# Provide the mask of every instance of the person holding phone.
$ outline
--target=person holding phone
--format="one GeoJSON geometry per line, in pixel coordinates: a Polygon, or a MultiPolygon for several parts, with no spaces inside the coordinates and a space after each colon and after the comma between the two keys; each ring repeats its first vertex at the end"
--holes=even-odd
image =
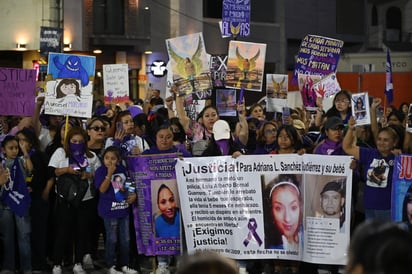
{"type": "Polygon", "coordinates": [[[129,155],[139,155],[145,150],[149,149],[148,143],[143,139],[135,134],[135,130],[134,123],[132,116],[129,110],[125,110],[120,112],[117,116],[116,121],[116,129],[114,137],[107,138],[105,146],[106,148],[112,145],[118,147],[121,151],[122,157],[124,158],[129,155]]]}

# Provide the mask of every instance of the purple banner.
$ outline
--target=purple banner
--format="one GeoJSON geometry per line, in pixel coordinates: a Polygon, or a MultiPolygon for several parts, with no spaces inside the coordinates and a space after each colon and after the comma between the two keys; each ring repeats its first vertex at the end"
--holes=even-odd
{"type": "Polygon", "coordinates": [[[34,114],[36,81],[36,71],[33,69],[5,68],[0,68],[0,115],[32,116],[34,114]]]}
{"type": "Polygon", "coordinates": [[[130,175],[136,183],[137,197],[137,205],[134,206],[134,223],[136,234],[137,248],[139,253],[147,256],[180,254],[180,226],[181,220],[180,205],[175,170],[175,166],[177,154],[146,155],[128,158],[128,162],[130,175]]]}
{"type": "Polygon", "coordinates": [[[391,211],[392,215],[392,220],[398,222],[402,222],[408,227],[412,227],[412,207],[408,204],[412,203],[412,155],[401,154],[401,155],[396,156],[393,169],[392,186],[392,207],[391,211]]]}
{"type": "Polygon", "coordinates": [[[237,37],[235,36],[245,37],[250,35],[250,0],[223,0],[222,19],[222,36],[232,36],[237,37]]]}
{"type": "Polygon", "coordinates": [[[343,41],[321,36],[310,35],[306,35],[302,41],[295,65],[292,83],[297,85],[298,74],[304,74],[324,76],[336,71],[338,63],[344,42],[343,41]]]}

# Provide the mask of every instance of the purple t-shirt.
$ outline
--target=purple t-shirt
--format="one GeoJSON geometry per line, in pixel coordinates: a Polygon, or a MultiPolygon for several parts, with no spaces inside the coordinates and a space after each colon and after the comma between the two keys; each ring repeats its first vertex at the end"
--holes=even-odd
{"type": "Polygon", "coordinates": [[[181,153],[183,157],[192,157],[192,155],[185,149],[181,147],[177,148],[179,147],[173,146],[171,149],[167,150],[159,150],[156,146],[152,146],[151,148],[142,152],[143,155],[150,154],[157,154],[176,153],[181,153]]]}
{"type": "Polygon", "coordinates": [[[366,180],[366,185],[364,191],[364,206],[366,209],[385,210],[389,210],[391,207],[391,200],[392,178],[395,156],[392,154],[384,158],[377,149],[373,149],[360,147],[360,162],[364,165],[362,177],[366,180]]]}
{"type": "MultiPolygon", "coordinates": [[[[129,212],[129,204],[125,200],[121,201],[117,201],[120,199],[116,199],[115,192],[111,182],[109,186],[105,193],[100,193],[99,197],[98,206],[98,214],[103,218],[122,218],[128,216],[129,212]]],[[[103,182],[107,174],[107,169],[105,165],[102,165],[95,171],[94,184],[98,192],[100,186],[103,182]]],[[[126,170],[124,166],[118,165],[114,173],[114,175],[118,174],[122,174],[125,179],[126,170]]]]}

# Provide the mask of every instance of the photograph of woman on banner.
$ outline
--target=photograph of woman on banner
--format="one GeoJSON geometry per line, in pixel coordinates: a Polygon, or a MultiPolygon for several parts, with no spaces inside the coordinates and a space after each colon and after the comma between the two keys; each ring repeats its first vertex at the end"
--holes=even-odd
{"type": "Polygon", "coordinates": [[[353,96],[354,103],[354,108],[355,120],[359,120],[365,118],[366,114],[366,109],[364,101],[364,95],[363,95],[356,97],[357,96],[353,96]]]}
{"type": "Polygon", "coordinates": [[[263,200],[267,202],[264,203],[265,217],[265,248],[270,249],[282,249],[294,251],[299,251],[300,237],[302,226],[302,203],[301,194],[299,188],[299,183],[295,175],[291,174],[282,174],[268,183],[263,194],[263,200]]]}
{"type": "Polygon", "coordinates": [[[402,223],[404,224],[408,231],[412,232],[412,185],[410,185],[409,188],[408,188],[403,201],[402,212],[402,223]]]}
{"type": "Polygon", "coordinates": [[[157,210],[154,216],[154,228],[156,237],[180,237],[180,213],[175,196],[170,187],[163,182],[157,190],[157,198],[156,202],[157,206],[157,210]]]}

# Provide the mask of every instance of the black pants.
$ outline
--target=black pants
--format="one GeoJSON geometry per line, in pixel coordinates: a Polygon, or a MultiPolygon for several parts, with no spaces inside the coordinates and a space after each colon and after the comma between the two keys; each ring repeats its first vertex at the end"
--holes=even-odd
{"type": "Polygon", "coordinates": [[[53,252],[53,259],[54,265],[61,265],[66,247],[74,244],[74,262],[78,263],[82,262],[83,256],[88,253],[91,253],[92,233],[92,228],[94,225],[94,218],[97,204],[95,198],[85,201],[83,201],[78,208],[73,207],[63,199],[58,197],[56,201],[55,210],[55,221],[54,230],[55,238],[53,252]]]}

